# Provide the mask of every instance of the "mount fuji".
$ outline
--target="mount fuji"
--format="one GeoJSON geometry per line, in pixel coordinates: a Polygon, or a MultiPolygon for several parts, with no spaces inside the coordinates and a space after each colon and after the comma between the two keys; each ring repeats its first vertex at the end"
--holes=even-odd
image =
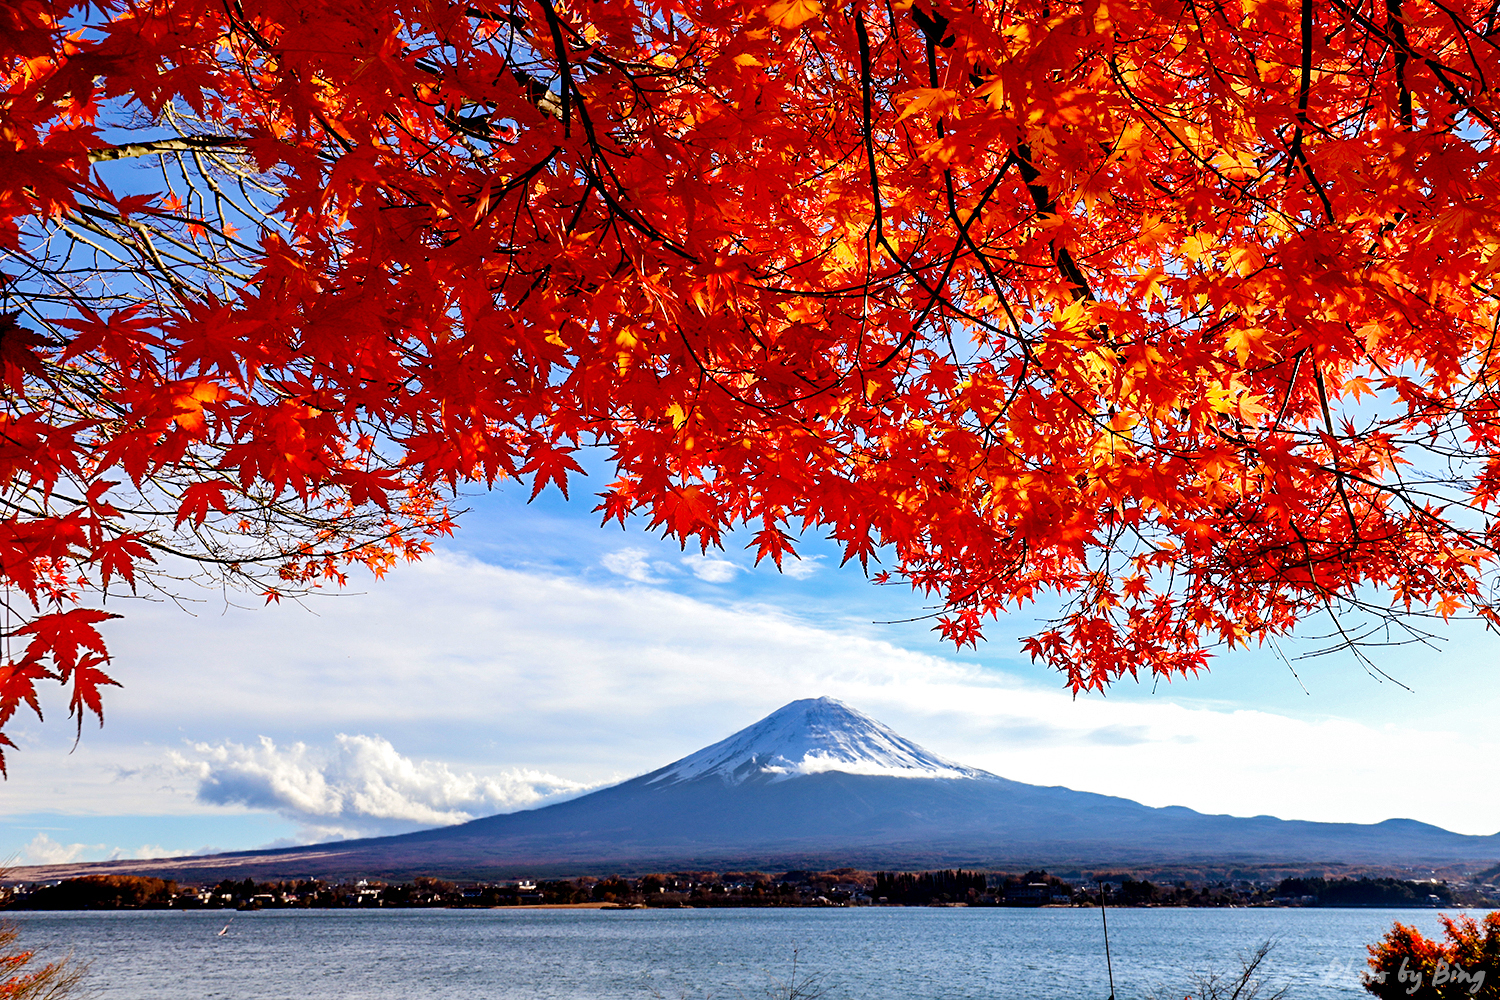
{"type": "Polygon", "coordinates": [[[980,778],[995,779],[994,775],[949,761],[903,738],[884,725],[832,698],[796,700],[755,724],[723,740],[638,779],[648,786],[662,787],[713,776],[732,786],[751,781],[772,783],[807,775],[834,772],[851,774],[934,779],[980,778]]]}
{"type": "Polygon", "coordinates": [[[1202,814],[1183,807],[1152,808],[1124,798],[1020,783],[943,758],[836,700],[821,698],[794,701],[728,738],[649,773],[565,802],[416,833],[281,850],[145,862],[120,862],[91,865],[182,878],[237,876],[282,877],[367,875],[397,878],[420,874],[484,878],[608,871],[830,868],[845,865],[869,868],[1005,867],[1017,865],[1216,864],[1419,864],[1500,859],[1500,836],[1465,836],[1410,820],[1394,819],[1369,826],[1202,814]]]}

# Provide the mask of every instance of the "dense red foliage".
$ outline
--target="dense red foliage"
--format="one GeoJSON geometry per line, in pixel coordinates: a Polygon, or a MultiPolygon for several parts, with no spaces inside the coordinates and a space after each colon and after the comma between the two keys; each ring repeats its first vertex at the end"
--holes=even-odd
{"type": "Polygon", "coordinates": [[[1397,923],[1381,942],[1369,947],[1371,972],[1366,977],[1366,989],[1380,998],[1415,998],[1422,1000],[1477,997],[1481,1000],[1500,998],[1500,910],[1485,914],[1482,925],[1466,914],[1455,919],[1441,915],[1446,940],[1439,942],[1428,939],[1413,927],[1397,923]]]}
{"type": "Polygon", "coordinates": [[[455,484],[516,479],[567,490],[579,447],[602,446],[619,477],[602,493],[605,518],[639,517],[685,543],[712,545],[747,527],[758,559],[782,560],[802,531],[827,532],[858,563],[874,558],[940,604],[939,629],[963,645],[1001,610],[1054,594],[1064,607],[1026,646],[1079,688],[1100,688],[1124,672],[1195,673],[1212,646],[1262,642],[1323,611],[1495,615],[1492,504],[1500,478],[1495,356],[1497,12],[1487,0],[920,0],[569,0],[99,0],[22,0],[0,6],[1,463],[6,487],[0,546],[11,648],[0,671],[0,727],[50,676],[69,686],[75,715],[99,711],[107,661],[98,595],[203,572],[279,593],[419,553],[449,522],[441,497],[455,484]]]}

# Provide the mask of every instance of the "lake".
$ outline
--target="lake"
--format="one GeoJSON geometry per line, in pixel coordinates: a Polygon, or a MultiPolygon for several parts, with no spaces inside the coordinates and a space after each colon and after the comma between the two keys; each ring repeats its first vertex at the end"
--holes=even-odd
{"type": "MultiPolygon", "coordinates": [[[[6,914],[21,930],[21,944],[52,957],[70,950],[92,964],[91,983],[101,1000],[426,1000],[764,1000],[796,970],[818,977],[828,1000],[1052,1000],[1109,996],[1098,909],[906,908],[878,907],[849,909],[585,910],[486,909],[38,912],[6,914]]],[[[1267,964],[1272,982],[1289,984],[1295,998],[1367,997],[1358,982],[1366,951],[1397,919],[1437,934],[1435,910],[1266,909],[1110,909],[1109,929],[1117,996],[1122,1000],[1182,998],[1194,970],[1239,971],[1236,957],[1270,936],[1279,941],[1267,964]]]]}

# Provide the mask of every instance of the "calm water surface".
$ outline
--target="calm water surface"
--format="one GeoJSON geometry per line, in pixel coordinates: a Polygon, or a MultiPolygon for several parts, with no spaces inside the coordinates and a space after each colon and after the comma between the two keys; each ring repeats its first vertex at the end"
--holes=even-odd
{"type": "MultiPolygon", "coordinates": [[[[1109,996],[1098,909],[865,908],[732,910],[276,910],[235,914],[227,934],[217,935],[231,914],[219,912],[10,913],[27,947],[42,947],[49,956],[71,951],[92,963],[91,982],[102,1000],[603,1000],[762,1000],[790,975],[794,951],[800,972],[820,975],[829,1000],[1052,1000],[1109,996]]],[[[1436,934],[1434,911],[1273,909],[1111,909],[1110,940],[1119,1000],[1182,997],[1195,969],[1238,970],[1237,956],[1269,936],[1279,939],[1268,965],[1273,982],[1289,984],[1294,998],[1368,997],[1357,983],[1366,950],[1397,919],[1436,934]]]]}

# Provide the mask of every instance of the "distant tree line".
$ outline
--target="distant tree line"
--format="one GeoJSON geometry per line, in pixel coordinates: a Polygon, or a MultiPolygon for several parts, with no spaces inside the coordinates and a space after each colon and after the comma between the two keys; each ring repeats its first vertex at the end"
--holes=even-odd
{"type": "Polygon", "coordinates": [[[372,879],[338,883],[315,879],[279,881],[223,880],[212,886],[181,886],[170,880],[126,875],[91,875],[50,884],[0,888],[0,909],[253,909],[299,907],[482,907],[592,904],[621,907],[698,907],[928,905],[1005,906],[1084,905],[1138,906],[1269,906],[1274,905],[1407,907],[1495,904],[1476,888],[1384,878],[1286,878],[1277,883],[1238,880],[1161,884],[1119,873],[1096,873],[1073,882],[1037,869],[1020,874],[956,869],[915,872],[868,872],[850,867],[824,871],[799,870],[781,873],[692,871],[638,876],[611,875],[552,880],[462,883],[427,876],[396,884],[372,879]]]}
{"type": "Polygon", "coordinates": [[[1456,901],[1454,892],[1446,882],[1433,883],[1404,881],[1391,878],[1362,878],[1357,879],[1289,878],[1282,880],[1277,889],[1277,896],[1284,899],[1303,899],[1320,906],[1343,907],[1406,907],[1436,905],[1453,905],[1456,901]]]}
{"type": "Polygon", "coordinates": [[[178,893],[175,881],[144,877],[111,875],[107,876],[87,876],[37,888],[13,901],[10,908],[45,910],[160,908],[169,906],[178,893]]]}
{"type": "Polygon", "coordinates": [[[958,870],[913,873],[881,872],[876,875],[873,895],[879,900],[894,904],[909,905],[930,905],[936,902],[976,902],[987,893],[989,877],[982,872],[958,870]]]}
{"type": "Polygon", "coordinates": [[[336,883],[320,880],[267,881],[225,880],[209,887],[178,886],[176,882],[137,876],[85,876],[55,883],[0,889],[0,909],[232,909],[372,907],[438,907],[597,904],[623,906],[827,906],[869,901],[864,891],[874,881],[871,875],[847,869],[834,872],[792,872],[776,875],[754,872],[684,872],[631,878],[617,875],[571,879],[464,884],[432,877],[422,877],[400,884],[376,880],[336,883]]]}

